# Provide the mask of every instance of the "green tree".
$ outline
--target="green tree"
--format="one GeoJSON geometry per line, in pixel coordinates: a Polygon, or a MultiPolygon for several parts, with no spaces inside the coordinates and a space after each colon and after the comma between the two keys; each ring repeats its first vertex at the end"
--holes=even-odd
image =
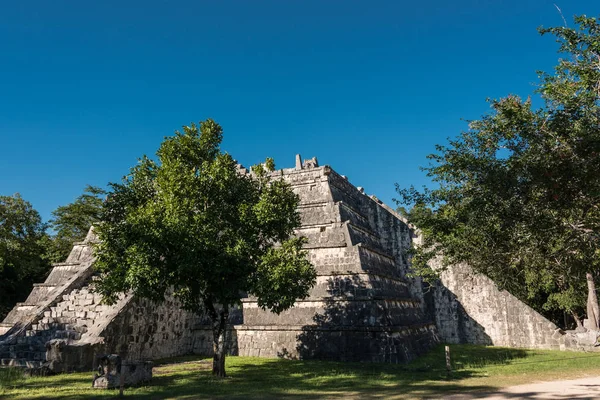
{"type": "Polygon", "coordinates": [[[136,294],[157,301],[163,300],[166,292],[172,287],[184,308],[201,316],[209,314],[213,330],[213,375],[225,376],[225,356],[228,349],[227,331],[229,311],[239,303],[245,294],[257,296],[259,306],[278,313],[292,306],[297,299],[306,297],[317,276],[302,247],[305,239],[292,236],[300,222],[297,208],[299,199],[284,180],[270,178],[274,165],[272,159],[253,168],[253,175],[242,174],[231,156],[221,151],[222,128],[209,118],[198,126],[193,124],[165,139],[157,151],[158,161],[143,157],[121,184],[112,184],[97,231],[100,239],[95,251],[97,257],[96,266],[103,274],[98,289],[110,303],[118,293],[131,290],[136,294]]]}
{"type": "Polygon", "coordinates": [[[457,263],[466,262],[514,294],[547,310],[560,309],[571,312],[579,323],[579,316],[586,307],[586,291],[588,295],[587,315],[592,326],[598,327],[598,311],[594,281],[600,273],[600,31],[596,18],[575,17],[576,28],[565,27],[540,29],[541,34],[554,34],[566,58],[560,59],[552,74],[540,73],[541,80],[537,92],[543,102],[542,108],[534,109],[530,99],[522,100],[516,96],[491,101],[492,112],[479,120],[470,122],[468,130],[445,146],[436,146],[437,153],[429,155],[430,163],[424,170],[439,186],[432,190],[398,189],[403,203],[414,205],[408,217],[423,233],[424,243],[414,253],[414,266],[423,276],[435,276],[435,272],[427,267],[434,258],[441,257],[442,267],[457,263]]]}
{"type": "Polygon", "coordinates": [[[12,196],[0,196],[0,321],[9,312],[16,302],[24,300],[30,292],[34,282],[43,280],[50,268],[50,264],[44,258],[48,237],[45,232],[46,226],[42,222],[39,214],[30,203],[22,199],[18,193],[12,196]]]}
{"type": "Polygon", "coordinates": [[[75,242],[79,242],[84,239],[90,227],[100,220],[103,200],[103,196],[107,193],[102,189],[98,187],[87,185],[83,192],[74,202],[64,206],[60,206],[52,212],[53,218],[49,221],[49,225],[55,232],[50,245],[48,257],[52,262],[62,262],[67,258],[75,242]]]}

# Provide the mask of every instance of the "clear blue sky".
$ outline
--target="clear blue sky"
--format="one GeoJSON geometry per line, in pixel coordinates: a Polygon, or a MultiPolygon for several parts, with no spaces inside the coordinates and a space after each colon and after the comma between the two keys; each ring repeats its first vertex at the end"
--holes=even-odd
{"type": "Polygon", "coordinates": [[[296,152],[307,158],[314,156],[389,204],[394,196],[394,183],[420,186],[429,182],[419,168],[437,144],[467,128],[463,119],[475,119],[489,110],[485,99],[515,93],[526,97],[533,89],[538,69],[550,70],[557,60],[556,45],[551,37],[539,37],[536,27],[563,25],[554,3],[561,8],[570,25],[574,14],[599,15],[600,5],[597,0],[571,0],[271,1],[4,1],[0,9],[0,196],[18,192],[48,219],[52,210],[75,199],[87,184],[105,186],[107,182],[120,180],[143,154],[154,154],[163,137],[186,123],[212,117],[225,128],[224,149],[247,166],[272,155],[279,167],[292,167],[296,152]]]}

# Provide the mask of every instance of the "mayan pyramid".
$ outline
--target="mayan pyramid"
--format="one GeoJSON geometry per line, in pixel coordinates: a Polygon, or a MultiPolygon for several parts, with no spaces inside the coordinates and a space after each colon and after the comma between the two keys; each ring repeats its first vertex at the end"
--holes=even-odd
{"type": "MultiPolygon", "coordinates": [[[[309,239],[306,248],[319,277],[308,298],[296,302],[294,307],[278,315],[262,310],[252,298],[242,299],[242,308],[231,314],[231,354],[268,357],[311,358],[345,361],[405,362],[415,358],[439,342],[489,344],[536,348],[580,348],[579,339],[567,335],[542,316],[505,291],[501,291],[487,277],[473,273],[468,266],[457,266],[444,273],[440,282],[424,293],[420,279],[410,278],[407,251],[416,237],[404,219],[376,198],[366,194],[328,166],[319,166],[316,159],[302,160],[297,155],[295,167],[274,172],[273,178],[287,180],[300,198],[301,226],[296,233],[309,239]]],[[[17,304],[0,325],[0,366],[39,367],[43,364],[54,371],[89,370],[100,354],[117,353],[128,360],[155,359],[187,354],[212,355],[212,332],[208,319],[181,310],[177,300],[169,296],[159,304],[124,294],[115,305],[107,306],[93,290],[95,278],[91,245],[96,239],[91,229],[84,242],[75,244],[66,262],[55,265],[44,283],[36,284],[26,301],[17,304]]]]}
{"type": "MultiPolygon", "coordinates": [[[[307,299],[300,301],[291,309],[278,315],[261,310],[254,299],[244,299],[242,311],[233,317],[232,350],[234,354],[246,355],[396,362],[408,361],[428,349],[436,341],[434,321],[424,314],[420,292],[420,284],[406,277],[408,264],[405,252],[411,241],[409,228],[393,211],[355,187],[328,166],[319,167],[315,159],[301,162],[298,155],[296,167],[275,172],[275,178],[284,178],[301,198],[300,210],[303,225],[297,233],[308,238],[307,250],[318,273],[317,283],[307,299]]],[[[100,296],[93,291],[94,277],[91,243],[96,239],[91,231],[85,241],[76,244],[65,263],[56,264],[44,283],[36,284],[25,302],[17,304],[0,325],[0,357],[2,365],[38,367],[48,359],[56,371],[90,368],[96,355],[110,352],[118,353],[130,359],[151,359],[191,353],[211,354],[211,332],[206,320],[179,309],[177,301],[171,297],[159,305],[125,294],[115,306],[100,304],[100,296]]]]}
{"type": "Polygon", "coordinates": [[[295,168],[279,171],[274,175],[280,176],[290,184],[301,200],[299,208],[302,224],[297,233],[308,238],[307,248],[310,260],[317,270],[317,282],[307,299],[297,302],[294,308],[277,315],[260,309],[254,299],[243,300],[243,325],[236,327],[239,354],[272,357],[280,356],[354,361],[405,362],[426,351],[437,341],[433,319],[424,314],[420,281],[407,278],[409,265],[406,253],[411,244],[411,232],[400,216],[375,198],[368,196],[328,166],[319,167],[316,159],[301,161],[298,155],[295,168]]]}

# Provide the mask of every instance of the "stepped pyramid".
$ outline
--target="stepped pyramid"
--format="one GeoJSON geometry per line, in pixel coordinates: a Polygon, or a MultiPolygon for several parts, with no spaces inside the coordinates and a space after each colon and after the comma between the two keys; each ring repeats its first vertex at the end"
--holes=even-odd
{"type": "MultiPolygon", "coordinates": [[[[417,237],[403,218],[376,198],[366,194],[328,166],[319,166],[315,158],[303,161],[297,155],[295,167],[274,172],[273,179],[286,179],[300,198],[301,226],[296,233],[308,238],[306,249],[318,275],[316,284],[308,298],[297,302],[294,307],[278,315],[260,309],[253,298],[242,299],[242,308],[231,314],[230,323],[231,353],[250,356],[324,359],[346,361],[406,362],[426,351],[436,342],[491,344],[535,348],[580,348],[579,338],[567,335],[546,319],[508,293],[500,290],[487,277],[476,274],[467,266],[456,266],[442,274],[442,279],[424,295],[421,280],[408,277],[409,263],[406,251],[417,237]]],[[[208,318],[180,310],[178,301],[170,295],[158,304],[126,294],[113,306],[103,305],[94,290],[93,256],[90,245],[96,240],[91,229],[84,242],[76,244],[65,263],[56,264],[44,283],[36,284],[25,302],[17,304],[0,325],[0,365],[36,368],[43,365],[56,372],[91,369],[99,354],[116,353],[129,360],[154,359],[187,354],[212,355],[212,331],[208,318]]],[[[239,165],[240,173],[247,173],[246,169],[239,165]]]]}
{"type": "Polygon", "coordinates": [[[411,231],[400,216],[375,198],[365,195],[363,190],[354,186],[328,166],[319,167],[316,159],[302,161],[298,155],[295,168],[275,172],[274,178],[281,177],[290,184],[301,200],[299,208],[302,224],[297,233],[308,238],[307,248],[310,260],[317,270],[317,282],[307,299],[297,302],[294,307],[278,315],[260,309],[255,299],[243,300],[243,324],[236,328],[239,355],[275,357],[280,356],[354,361],[405,362],[428,350],[437,340],[433,318],[425,314],[420,281],[407,278],[409,264],[406,254],[411,242],[411,231]]]}
{"type": "MultiPolygon", "coordinates": [[[[420,282],[407,278],[408,264],[405,253],[411,242],[410,230],[398,215],[375,198],[370,197],[327,166],[319,167],[316,159],[302,161],[297,155],[296,167],[277,171],[273,177],[287,180],[301,199],[300,210],[302,225],[297,233],[308,238],[307,251],[318,273],[317,283],[306,300],[300,301],[291,309],[278,315],[261,310],[253,298],[244,299],[241,313],[232,313],[232,354],[272,357],[290,357],[393,362],[407,361],[426,350],[437,341],[433,319],[424,312],[420,282]]],[[[92,229],[83,243],[76,244],[65,263],[55,265],[45,283],[35,285],[26,302],[17,304],[0,325],[0,359],[2,365],[38,367],[44,363],[55,371],[85,370],[91,368],[95,356],[104,353],[118,353],[129,359],[153,359],[190,353],[212,354],[212,333],[207,319],[181,310],[176,299],[169,297],[161,305],[125,294],[114,306],[101,305],[99,296],[93,292],[94,278],[91,244],[95,239],[92,229]]]]}
{"type": "Polygon", "coordinates": [[[36,284],[25,302],[17,304],[0,325],[0,366],[39,368],[43,365],[56,372],[91,370],[96,356],[107,353],[119,353],[130,359],[150,359],[192,353],[192,332],[189,328],[197,323],[198,318],[194,315],[181,311],[176,300],[171,298],[159,305],[128,295],[122,295],[115,305],[101,305],[101,296],[93,292],[94,281],[93,260],[91,245],[96,239],[92,228],[85,240],[75,244],[65,263],[55,264],[44,284],[36,284]]]}
{"type": "MultiPolygon", "coordinates": [[[[65,263],[55,264],[49,275],[44,283],[35,284],[32,291],[23,303],[17,303],[0,325],[0,365],[38,367],[46,358],[46,342],[52,339],[64,339],[68,341],[79,340],[86,331],[90,322],[89,318],[77,318],[72,304],[71,293],[80,291],[80,287],[85,286],[92,276],[92,260],[90,244],[94,237],[91,229],[83,243],[76,243],[65,263]]],[[[83,297],[92,297],[90,305],[93,301],[93,295],[86,293],[83,297]]]]}

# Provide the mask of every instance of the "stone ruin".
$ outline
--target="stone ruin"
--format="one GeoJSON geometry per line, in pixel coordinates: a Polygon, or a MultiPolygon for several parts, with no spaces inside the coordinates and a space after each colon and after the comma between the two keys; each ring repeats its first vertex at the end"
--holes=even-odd
{"type": "Polygon", "coordinates": [[[153,363],[150,361],[123,361],[119,355],[112,354],[102,356],[97,360],[98,364],[97,373],[93,376],[92,387],[102,389],[109,389],[132,386],[144,383],[150,382],[152,378],[152,371],[153,363]]]}
{"type": "MultiPolygon", "coordinates": [[[[487,277],[476,274],[467,266],[456,266],[443,273],[439,283],[425,291],[420,280],[408,276],[410,265],[406,252],[418,235],[402,217],[375,197],[366,194],[328,166],[319,166],[316,158],[303,161],[297,155],[295,168],[276,171],[273,175],[288,181],[301,200],[299,208],[302,224],[296,233],[308,238],[307,248],[310,260],[317,270],[317,281],[308,298],[298,301],[293,308],[278,315],[262,310],[252,298],[243,299],[240,311],[231,316],[231,353],[235,355],[400,363],[412,360],[439,342],[480,344],[530,348],[556,349],[577,348],[580,344],[552,323],[510,294],[501,290],[487,277]]],[[[75,244],[65,263],[55,264],[45,282],[35,285],[25,302],[17,304],[0,325],[0,365],[48,369],[53,372],[90,371],[100,355],[114,353],[129,361],[156,359],[187,354],[212,355],[212,333],[208,319],[181,310],[177,299],[169,297],[159,304],[127,294],[123,295],[114,306],[103,305],[93,289],[95,277],[91,245],[95,238],[91,229],[85,241],[75,244]]]]}

